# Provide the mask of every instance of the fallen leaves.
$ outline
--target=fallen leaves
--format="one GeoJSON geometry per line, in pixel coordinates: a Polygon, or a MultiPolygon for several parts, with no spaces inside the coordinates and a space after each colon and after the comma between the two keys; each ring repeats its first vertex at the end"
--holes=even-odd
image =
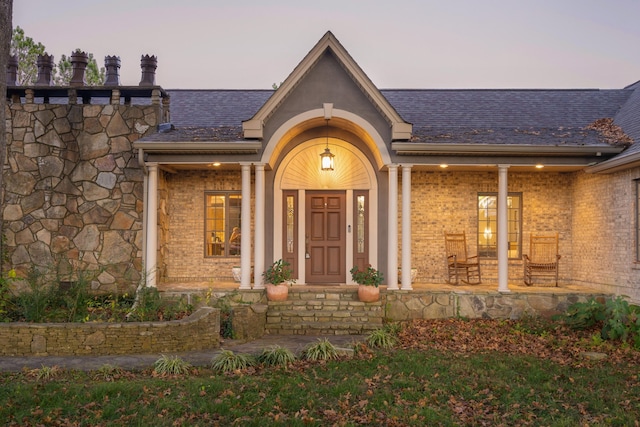
{"type": "Polygon", "coordinates": [[[628,136],[622,129],[621,127],[615,124],[613,118],[602,118],[596,120],[587,126],[585,129],[598,131],[606,142],[612,145],[623,144],[627,146],[633,144],[633,139],[628,136]]]}
{"type": "MultiPolygon", "coordinates": [[[[496,352],[531,355],[551,360],[561,364],[579,364],[587,362],[582,354],[587,350],[592,350],[592,337],[596,330],[576,331],[557,323],[540,319],[514,321],[497,319],[419,319],[406,323],[399,335],[399,347],[407,350],[412,349],[423,350],[430,349],[462,355],[467,354],[496,352]]],[[[597,351],[607,353],[607,359],[613,363],[623,362],[640,364],[640,352],[627,348],[605,344],[598,347],[597,351]]]]}

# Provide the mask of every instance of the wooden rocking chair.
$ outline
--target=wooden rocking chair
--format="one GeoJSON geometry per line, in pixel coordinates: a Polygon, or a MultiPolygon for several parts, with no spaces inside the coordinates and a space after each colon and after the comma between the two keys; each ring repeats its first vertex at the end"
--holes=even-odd
{"type": "Polygon", "coordinates": [[[481,277],[479,260],[477,255],[469,257],[467,255],[466,233],[462,233],[445,233],[446,258],[448,275],[448,283],[458,285],[461,279],[464,283],[475,285],[481,283],[481,277]]]}
{"type": "Polygon", "coordinates": [[[558,271],[559,261],[561,257],[558,253],[558,233],[554,235],[548,236],[530,235],[530,255],[523,255],[524,261],[524,281],[527,286],[533,285],[533,276],[550,276],[555,278],[555,286],[558,287],[558,271]]]}

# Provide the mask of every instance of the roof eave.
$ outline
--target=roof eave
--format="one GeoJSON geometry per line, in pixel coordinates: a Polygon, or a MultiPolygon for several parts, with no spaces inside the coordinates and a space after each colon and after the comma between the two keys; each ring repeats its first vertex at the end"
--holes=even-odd
{"type": "Polygon", "coordinates": [[[621,157],[616,157],[589,167],[585,169],[585,172],[590,173],[612,173],[628,169],[634,167],[640,166],[640,151],[632,154],[621,157]]]}
{"type": "Polygon", "coordinates": [[[609,146],[556,146],[534,145],[510,144],[489,144],[431,143],[393,142],[391,145],[392,149],[399,155],[405,155],[476,154],[504,156],[511,155],[533,155],[537,156],[544,155],[580,155],[591,154],[595,155],[610,154],[618,154],[624,149],[623,147],[609,146]]]}
{"type": "Polygon", "coordinates": [[[149,141],[136,141],[133,145],[135,149],[141,149],[149,153],[197,153],[220,154],[257,154],[262,148],[262,142],[258,141],[227,141],[223,142],[215,141],[204,142],[182,141],[163,142],[149,141]]]}

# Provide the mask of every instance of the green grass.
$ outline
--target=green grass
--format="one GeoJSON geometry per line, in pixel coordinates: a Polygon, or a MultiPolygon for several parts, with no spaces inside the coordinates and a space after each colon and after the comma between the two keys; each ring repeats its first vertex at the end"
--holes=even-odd
{"type": "Polygon", "coordinates": [[[208,368],[200,368],[189,375],[178,377],[154,377],[151,370],[105,379],[94,373],[66,371],[44,381],[26,373],[0,374],[0,418],[8,425],[52,425],[54,421],[64,425],[149,425],[160,426],[183,425],[310,426],[339,425],[545,425],[562,426],[585,425],[633,425],[640,415],[640,373],[637,366],[613,365],[605,361],[562,364],[529,356],[495,353],[459,355],[429,351],[412,351],[374,352],[371,358],[313,362],[295,362],[289,369],[265,368],[233,374],[219,374],[208,368]]]}

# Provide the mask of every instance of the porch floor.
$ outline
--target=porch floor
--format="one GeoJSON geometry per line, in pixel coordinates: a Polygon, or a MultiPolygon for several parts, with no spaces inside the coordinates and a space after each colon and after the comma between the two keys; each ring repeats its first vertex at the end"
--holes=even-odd
{"type": "MultiPolygon", "coordinates": [[[[160,282],[157,287],[160,292],[199,292],[213,290],[227,291],[239,289],[239,283],[235,282],[191,281],[171,282],[160,282]]],[[[510,291],[516,293],[564,294],[596,294],[607,293],[583,286],[584,285],[564,284],[557,287],[551,285],[541,286],[527,286],[522,283],[510,283],[508,286],[510,291]]],[[[477,285],[452,285],[445,283],[413,283],[413,291],[450,292],[481,293],[498,292],[498,285],[494,283],[489,283],[477,285]]],[[[338,284],[316,285],[307,285],[293,284],[292,289],[299,292],[307,291],[312,292],[329,289],[336,290],[357,289],[357,285],[338,284]]],[[[387,291],[387,285],[381,285],[380,288],[383,292],[387,291]]]]}

